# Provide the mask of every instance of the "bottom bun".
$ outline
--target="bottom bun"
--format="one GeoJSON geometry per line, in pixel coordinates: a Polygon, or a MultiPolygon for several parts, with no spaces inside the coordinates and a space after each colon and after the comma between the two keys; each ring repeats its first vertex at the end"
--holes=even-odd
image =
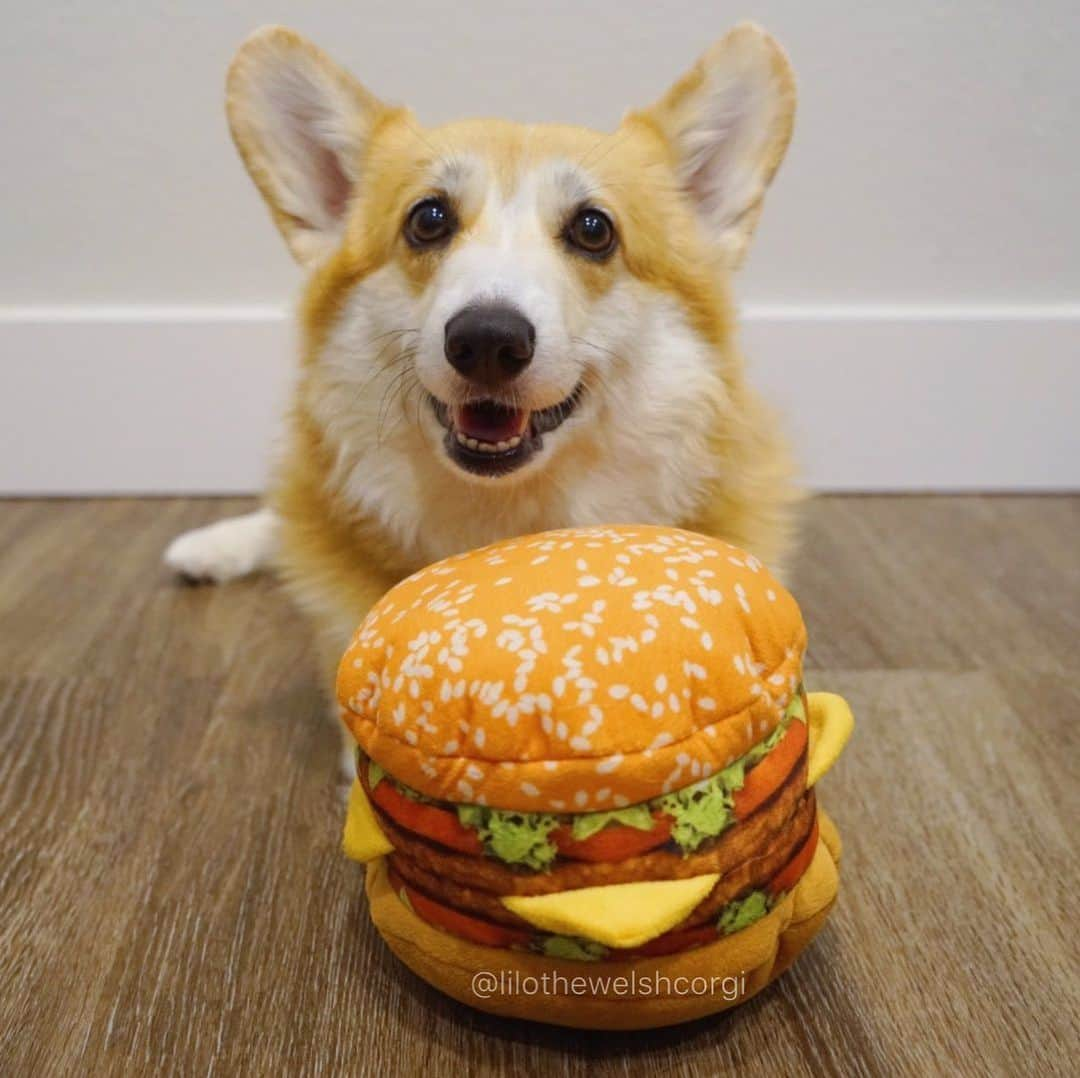
{"type": "Polygon", "coordinates": [[[685,1022],[724,1010],[753,996],[783,972],[821,929],[835,900],[838,888],[839,837],[830,819],[819,809],[820,841],[813,860],[798,884],[763,918],[741,931],[700,947],[667,956],[617,961],[584,962],[551,958],[534,953],[479,945],[434,928],[408,908],[390,886],[384,857],[367,865],[366,889],[373,922],[394,953],[416,974],[461,1003],[498,1015],[579,1028],[617,1030],[654,1028],[685,1022]]]}

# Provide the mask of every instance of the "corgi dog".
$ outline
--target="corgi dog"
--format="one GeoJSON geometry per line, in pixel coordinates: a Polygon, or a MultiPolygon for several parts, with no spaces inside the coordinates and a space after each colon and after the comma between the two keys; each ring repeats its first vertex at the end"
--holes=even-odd
{"type": "Polygon", "coordinates": [[[747,249],[765,193],[790,141],[795,105],[794,80],[785,52],[759,27],[742,23],[720,40],[653,106],[629,112],[614,132],[477,119],[424,129],[408,109],[385,104],[301,36],[283,27],[262,28],[242,45],[228,73],[227,110],[235,145],[293,256],[310,272],[299,311],[303,354],[275,475],[264,509],[182,535],[166,550],[166,563],[187,577],[223,580],[273,564],[313,622],[327,682],[365,611],[395,582],[435,559],[510,536],[569,526],[625,522],[678,525],[730,540],[775,565],[788,552],[796,494],[787,446],[774,418],[746,384],[729,281],[747,249]]]}

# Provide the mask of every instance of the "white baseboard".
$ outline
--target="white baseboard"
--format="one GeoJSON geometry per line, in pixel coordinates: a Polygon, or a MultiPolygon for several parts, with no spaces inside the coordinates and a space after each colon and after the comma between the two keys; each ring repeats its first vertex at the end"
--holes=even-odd
{"type": "MultiPolygon", "coordinates": [[[[756,307],[745,311],[744,342],[754,380],[787,416],[809,486],[829,490],[1055,490],[1080,488],[1080,305],[1055,306],[921,307],[756,307]]],[[[0,494],[231,493],[258,491],[263,482],[272,439],[292,369],[292,333],[286,314],[273,307],[155,308],[0,308],[0,494]]]]}

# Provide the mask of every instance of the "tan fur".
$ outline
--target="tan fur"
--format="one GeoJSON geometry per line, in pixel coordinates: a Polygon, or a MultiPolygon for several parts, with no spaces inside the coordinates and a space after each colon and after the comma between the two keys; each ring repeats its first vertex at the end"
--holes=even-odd
{"type": "MultiPolygon", "coordinates": [[[[586,164],[627,236],[616,257],[603,265],[580,260],[572,264],[587,297],[598,296],[627,276],[673,299],[696,335],[710,346],[718,375],[710,447],[716,465],[691,514],[669,522],[735,541],[774,565],[789,552],[795,491],[787,449],[771,415],[746,385],[727,273],[740,260],[760,211],[763,192],[781,159],[791,131],[795,92],[785,57],[769,40],[781,106],[759,150],[760,190],[753,192],[727,246],[709,243],[674,179],[674,131],[705,76],[706,55],[654,108],[630,114],[611,135],[562,126],[523,126],[497,121],[468,121],[423,131],[408,111],[385,106],[333,65],[322,53],[287,30],[261,32],[241,50],[229,78],[229,116],[239,149],[279,228],[302,261],[309,261],[307,235],[287,210],[265,157],[264,135],[248,108],[251,75],[268,50],[297,49],[354,103],[364,149],[354,168],[361,178],[338,248],[314,270],[301,305],[302,367],[289,419],[287,443],[269,498],[283,521],[281,565],[290,590],[315,621],[327,677],[331,676],[347,637],[369,607],[393,582],[421,567],[421,558],[404,550],[382,523],[352,506],[343,492],[349,448],[319,422],[317,402],[325,391],[319,361],[354,286],[381,268],[396,264],[412,290],[422,293],[438,267],[439,253],[411,251],[400,239],[401,222],[411,204],[428,193],[424,180],[432,161],[443,155],[480,156],[510,191],[524,170],[553,158],[586,164]]],[[[572,459],[555,459],[543,474],[500,495],[507,499],[533,499],[540,507],[536,519],[550,526],[574,522],[559,519],[560,491],[571,471],[587,469],[601,449],[584,434],[574,443],[572,459]]],[[[466,212],[454,244],[463,243],[486,225],[466,212]]],[[[762,35],[756,28],[741,27],[732,33],[762,35]]],[[[487,504],[479,492],[474,510],[487,504]]],[[[731,36],[715,48],[732,47],[731,36]]]]}

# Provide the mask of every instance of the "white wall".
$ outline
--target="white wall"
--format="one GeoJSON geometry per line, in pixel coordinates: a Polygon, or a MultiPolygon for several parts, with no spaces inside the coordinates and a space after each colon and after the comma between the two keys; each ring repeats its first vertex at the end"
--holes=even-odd
{"type": "Polygon", "coordinates": [[[787,46],[799,77],[801,99],[794,144],[771,195],[739,292],[751,316],[748,339],[760,382],[794,413],[810,481],[828,487],[1060,487],[1080,484],[1080,445],[1071,405],[1080,395],[1080,221],[1075,202],[1080,171],[1080,9],[1071,0],[1044,0],[1039,5],[911,0],[889,5],[778,0],[743,6],[640,0],[510,3],[506,0],[277,3],[15,3],[5,0],[0,72],[4,106],[0,222],[0,488],[14,491],[247,489],[257,485],[288,363],[289,335],[280,314],[300,280],[230,145],[221,107],[222,73],[234,48],[251,28],[270,21],[289,23],[322,44],[385,98],[409,101],[427,123],[476,112],[612,126],[627,106],[650,101],[734,20],[751,15],[787,46]],[[825,437],[818,417],[839,400],[845,423],[825,437]]]}

